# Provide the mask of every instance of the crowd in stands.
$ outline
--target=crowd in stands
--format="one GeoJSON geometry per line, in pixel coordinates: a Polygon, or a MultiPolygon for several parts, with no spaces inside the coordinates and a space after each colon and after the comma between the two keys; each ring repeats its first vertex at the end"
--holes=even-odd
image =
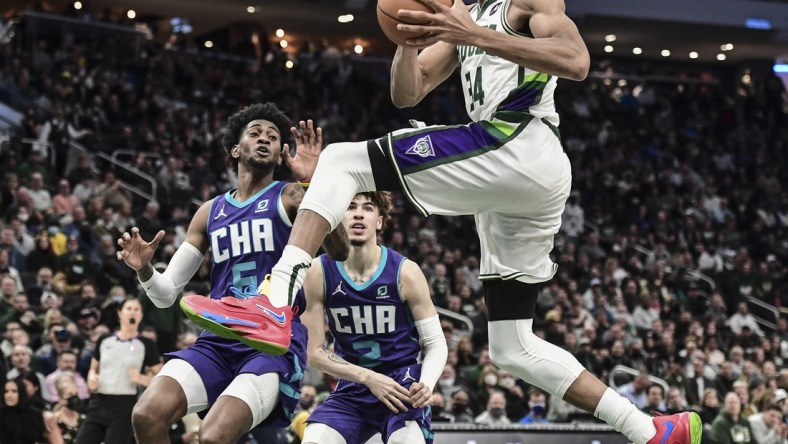
{"type": "MultiPolygon", "coordinates": [[[[220,142],[226,117],[248,103],[274,101],[294,119],[313,118],[324,129],[327,141],[364,140],[407,125],[410,118],[445,124],[467,122],[458,81],[449,82],[413,110],[395,110],[388,97],[388,66],[380,63],[359,63],[329,44],[308,45],[297,54],[295,68],[287,70],[278,47],[257,63],[222,61],[181,45],[164,47],[139,36],[105,36],[63,28],[56,38],[0,45],[0,91],[24,111],[23,125],[0,148],[0,346],[0,380],[4,387],[0,425],[2,430],[36,423],[26,431],[41,436],[55,426],[71,437],[90,393],[85,381],[97,338],[117,328],[116,306],[127,297],[140,297],[145,313],[141,333],[155,340],[161,353],[187,346],[196,338],[177,308],[159,310],[147,301],[130,269],[116,259],[116,238],[134,225],[147,240],[162,228],[168,232],[157,253],[155,267],[164,267],[182,241],[195,205],[233,187],[235,178],[220,142]],[[97,174],[95,153],[132,150],[128,165],[157,179],[157,201],[148,201],[130,192],[116,170],[105,168],[97,174]],[[75,150],[72,140],[87,149],[75,150]]],[[[573,166],[573,188],[552,253],[560,271],[541,291],[534,327],[538,335],[569,350],[588,369],[646,411],[698,410],[709,430],[709,442],[783,443],[788,435],[782,414],[788,413],[788,321],[781,315],[772,328],[755,320],[757,302],[788,308],[788,143],[784,86],[770,75],[735,87],[722,83],[612,83],[593,78],[581,83],[560,81],[556,101],[562,119],[561,136],[573,166]],[[615,372],[617,365],[633,369],[634,376],[615,372]]],[[[487,349],[486,312],[479,275],[479,246],[472,217],[420,217],[401,196],[395,196],[397,211],[381,241],[422,265],[435,305],[469,318],[474,330],[448,317],[441,321],[451,352],[433,397],[433,422],[493,424],[565,422],[590,416],[491,365],[487,349]]],[[[310,370],[301,405],[306,413],[337,381],[310,370]]],[[[185,290],[205,293],[208,262],[185,290]]]]}

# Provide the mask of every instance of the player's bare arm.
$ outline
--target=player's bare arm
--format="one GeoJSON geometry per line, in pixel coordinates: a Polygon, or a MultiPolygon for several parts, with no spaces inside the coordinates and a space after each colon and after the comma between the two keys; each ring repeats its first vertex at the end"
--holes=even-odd
{"type": "Polygon", "coordinates": [[[159,231],[151,242],[144,241],[139,234],[139,229],[135,226],[129,232],[125,232],[117,241],[122,250],[116,253],[118,260],[122,260],[131,268],[136,270],[138,278],[151,301],[159,308],[165,308],[172,305],[180,292],[197,271],[208,248],[207,224],[213,198],[201,205],[193,217],[187,230],[185,241],[176,251],[163,274],[159,273],[153,269],[151,262],[154,253],[164,235],[164,231],[159,231]]]}
{"type": "Polygon", "coordinates": [[[392,102],[398,108],[412,107],[421,102],[426,95],[448,78],[458,65],[458,59],[456,55],[456,45],[444,42],[439,42],[419,52],[419,48],[405,47],[399,46],[394,56],[392,64],[392,75],[390,87],[392,102]]]}
{"type": "Polygon", "coordinates": [[[323,272],[319,257],[313,261],[305,279],[304,288],[307,305],[304,313],[301,317],[301,321],[308,329],[307,357],[309,366],[342,379],[367,385],[375,396],[379,399],[394,413],[408,410],[404,403],[409,402],[410,398],[408,391],[390,377],[351,363],[325,348],[325,318],[324,305],[323,272]]]}
{"type": "Polygon", "coordinates": [[[491,54],[536,71],[560,77],[579,81],[585,79],[589,70],[590,58],[588,51],[574,23],[565,15],[565,5],[563,0],[511,0],[507,18],[516,29],[529,30],[535,38],[513,36],[476,25],[462,2],[456,2],[451,8],[431,0],[418,0],[429,5],[437,12],[431,13],[416,11],[400,11],[400,17],[430,21],[431,25],[415,25],[399,24],[398,29],[422,33],[431,33],[428,37],[407,41],[414,47],[419,47],[440,41],[456,45],[466,45],[475,46],[491,54]]]}
{"type": "Polygon", "coordinates": [[[427,280],[418,265],[414,261],[407,260],[403,263],[400,275],[400,293],[407,303],[417,327],[423,349],[422,369],[419,381],[410,386],[410,402],[416,408],[429,405],[433,389],[446,363],[448,354],[448,347],[439,322],[437,312],[432,301],[427,280]]]}
{"type": "MultiPolygon", "coordinates": [[[[116,253],[118,260],[123,260],[128,266],[136,271],[140,281],[146,281],[150,279],[154,271],[150,261],[165,233],[162,229],[157,233],[153,240],[149,242],[141,238],[138,227],[134,227],[128,232],[124,232],[117,241],[122,250],[116,253]]],[[[185,241],[189,243],[204,253],[207,249],[208,243],[206,234],[207,218],[213,199],[201,205],[190,223],[185,241]]]]}

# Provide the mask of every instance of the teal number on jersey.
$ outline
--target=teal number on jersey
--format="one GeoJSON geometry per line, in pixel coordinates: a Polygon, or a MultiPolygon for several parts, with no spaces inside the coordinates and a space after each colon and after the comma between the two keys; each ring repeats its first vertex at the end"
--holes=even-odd
{"type": "Polygon", "coordinates": [[[483,106],[485,95],[483,85],[482,66],[478,66],[476,70],[475,76],[472,76],[470,72],[466,73],[465,77],[468,84],[468,92],[471,99],[471,110],[475,109],[476,103],[483,106]]]}
{"type": "Polygon", "coordinates": [[[256,273],[256,263],[253,261],[247,261],[235,264],[232,268],[233,286],[239,289],[244,289],[249,287],[250,285],[252,290],[256,292],[258,285],[258,279],[256,273]]]}
{"type": "Polygon", "coordinates": [[[357,341],[353,343],[353,349],[357,351],[365,349],[369,349],[370,350],[359,357],[359,365],[366,368],[372,368],[382,364],[379,360],[381,355],[379,342],[373,340],[367,340],[363,341],[357,341]]]}

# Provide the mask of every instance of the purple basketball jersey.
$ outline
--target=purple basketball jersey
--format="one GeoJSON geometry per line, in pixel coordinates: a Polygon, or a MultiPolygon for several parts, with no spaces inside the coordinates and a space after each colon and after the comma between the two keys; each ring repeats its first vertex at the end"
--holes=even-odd
{"type": "Polygon", "coordinates": [[[347,274],[342,263],[334,261],[326,255],[320,256],[324,274],[325,304],[329,327],[335,341],[335,353],[352,363],[384,373],[410,365],[416,364],[420,350],[419,337],[409,308],[399,294],[399,273],[405,258],[398,253],[385,247],[380,247],[382,252],[379,267],[371,278],[364,284],[356,284],[347,274]]]}
{"type": "MultiPolygon", "coordinates": [[[[236,201],[231,192],[216,197],[210,209],[207,232],[210,243],[212,264],[210,297],[214,299],[234,295],[230,287],[236,287],[241,293],[255,294],[258,285],[279,259],[290,235],[291,225],[280,199],[281,193],[288,183],[275,181],[252,197],[243,202],[236,201]]],[[[293,318],[291,346],[285,355],[277,356],[262,354],[242,343],[220,337],[210,332],[203,332],[193,346],[167,355],[187,360],[197,371],[205,386],[209,403],[213,404],[220,395],[237,375],[247,373],[258,375],[274,372],[280,375],[280,408],[275,409],[260,425],[283,428],[288,425],[298,401],[306,355],[307,332],[297,316],[293,318]]],[[[304,293],[299,291],[293,308],[303,312],[305,305],[304,293]]]]}

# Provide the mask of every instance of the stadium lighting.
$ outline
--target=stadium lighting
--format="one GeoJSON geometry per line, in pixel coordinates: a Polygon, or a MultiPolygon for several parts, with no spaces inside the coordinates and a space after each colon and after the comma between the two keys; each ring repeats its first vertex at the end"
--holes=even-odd
{"type": "Polygon", "coordinates": [[[726,44],[722,46],[724,46],[723,50],[726,51],[730,51],[734,49],[734,45],[731,43],[726,43],[726,44]]]}
{"type": "Polygon", "coordinates": [[[608,53],[614,52],[613,51],[614,49],[612,45],[607,45],[604,47],[604,51],[608,53]]]}
{"type": "Polygon", "coordinates": [[[136,17],[136,13],[133,9],[129,9],[127,13],[127,17],[130,19],[134,19],[136,17]]]}
{"type": "Polygon", "coordinates": [[[256,12],[256,7],[254,6],[248,6],[246,9],[247,12],[251,14],[256,12]]]}
{"type": "Polygon", "coordinates": [[[277,29],[275,32],[276,37],[281,39],[285,35],[285,31],[284,30],[280,28],[281,29],[277,29]]]}
{"type": "Polygon", "coordinates": [[[284,40],[280,40],[280,47],[282,48],[286,48],[288,46],[288,42],[287,41],[283,39],[284,40]]]}
{"type": "Polygon", "coordinates": [[[605,41],[609,43],[614,42],[616,39],[616,35],[614,34],[609,34],[605,36],[605,41]]]}
{"type": "Polygon", "coordinates": [[[639,47],[634,47],[632,51],[634,53],[632,54],[638,55],[642,54],[642,49],[639,47]]]}
{"type": "Polygon", "coordinates": [[[700,56],[699,55],[696,51],[693,51],[689,53],[689,58],[692,59],[696,59],[700,56]]]}
{"type": "Polygon", "coordinates": [[[721,53],[718,53],[716,57],[718,61],[723,61],[727,58],[725,54],[721,53]]]}
{"type": "Polygon", "coordinates": [[[661,55],[664,57],[669,57],[671,54],[670,50],[666,49],[664,49],[661,51],[661,55]]]}
{"type": "Polygon", "coordinates": [[[293,68],[294,66],[294,62],[291,60],[287,60],[285,63],[285,68],[289,70],[293,68]]]}
{"type": "Polygon", "coordinates": [[[83,6],[81,2],[79,1],[75,1],[73,5],[74,9],[77,10],[81,10],[83,6]]]}
{"type": "Polygon", "coordinates": [[[338,22],[341,23],[349,23],[353,21],[354,20],[354,16],[351,14],[343,14],[345,15],[340,15],[338,18],[338,22]]]}
{"type": "Polygon", "coordinates": [[[357,54],[361,54],[364,52],[364,48],[362,45],[358,44],[354,46],[354,52],[357,54]]]}
{"type": "Polygon", "coordinates": [[[207,48],[212,48],[213,46],[213,42],[211,40],[207,40],[204,42],[204,46],[207,48]]]}
{"type": "Polygon", "coordinates": [[[774,65],[773,66],[773,72],[778,73],[788,73],[788,64],[779,63],[774,65]]]}

